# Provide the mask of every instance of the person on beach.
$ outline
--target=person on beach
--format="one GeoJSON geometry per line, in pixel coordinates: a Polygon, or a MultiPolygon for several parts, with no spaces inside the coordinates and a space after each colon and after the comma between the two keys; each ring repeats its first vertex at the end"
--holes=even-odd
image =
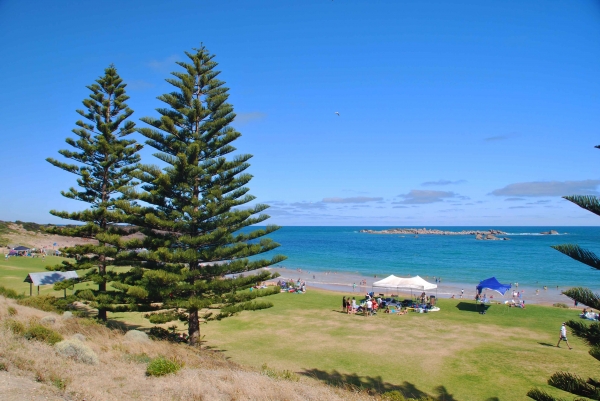
{"type": "Polygon", "coordinates": [[[557,345],[560,349],[560,345],[559,345],[561,341],[565,341],[570,351],[572,348],[569,344],[567,338],[566,326],[566,322],[563,322],[560,331],[560,335],[557,345]]]}
{"type": "Polygon", "coordinates": [[[461,293],[460,297],[462,300],[464,293],[464,289],[461,289],[461,293]]]}
{"type": "Polygon", "coordinates": [[[366,310],[367,312],[367,316],[373,315],[372,314],[372,312],[373,304],[371,300],[372,299],[368,299],[366,304],[367,308],[366,310]]]}
{"type": "Polygon", "coordinates": [[[347,314],[351,314],[354,313],[351,302],[350,303],[350,298],[347,298],[346,301],[346,306],[347,314]]]}
{"type": "Polygon", "coordinates": [[[342,306],[342,312],[346,312],[346,305],[347,301],[345,296],[343,297],[342,306]]]}

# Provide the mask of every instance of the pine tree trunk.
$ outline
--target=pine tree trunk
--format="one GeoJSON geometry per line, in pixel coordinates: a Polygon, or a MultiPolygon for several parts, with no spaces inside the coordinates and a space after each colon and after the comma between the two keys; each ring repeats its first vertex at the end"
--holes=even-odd
{"type": "Polygon", "coordinates": [[[199,320],[198,311],[196,310],[194,311],[190,311],[188,317],[188,333],[189,337],[188,341],[189,345],[194,346],[200,346],[200,333],[199,320]]]}

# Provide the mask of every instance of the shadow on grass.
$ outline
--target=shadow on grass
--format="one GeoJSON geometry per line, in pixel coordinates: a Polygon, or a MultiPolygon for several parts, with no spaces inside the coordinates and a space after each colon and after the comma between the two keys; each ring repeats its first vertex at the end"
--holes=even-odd
{"type": "Polygon", "coordinates": [[[537,343],[543,346],[550,347],[555,347],[555,345],[553,344],[548,343],[544,342],[539,342],[537,343]]]}
{"type": "Polygon", "coordinates": [[[464,311],[473,312],[477,312],[479,313],[483,311],[487,311],[491,305],[481,304],[470,303],[464,302],[459,302],[456,306],[459,310],[464,311]]]}
{"type": "Polygon", "coordinates": [[[107,320],[106,324],[107,328],[120,330],[124,332],[131,330],[138,330],[146,332],[150,329],[146,328],[142,328],[141,325],[131,324],[124,321],[115,320],[114,318],[111,318],[107,320]]]}
{"type": "Polygon", "coordinates": [[[324,382],[329,385],[349,389],[361,389],[373,393],[381,394],[392,391],[399,391],[404,397],[418,399],[424,397],[431,397],[437,401],[458,401],[453,395],[448,393],[447,389],[443,386],[439,386],[435,388],[435,395],[428,394],[424,391],[420,390],[413,384],[406,381],[399,385],[386,382],[379,376],[375,377],[367,376],[360,376],[354,373],[350,374],[341,373],[335,370],[331,372],[315,369],[310,369],[299,372],[299,374],[314,378],[324,382]]]}

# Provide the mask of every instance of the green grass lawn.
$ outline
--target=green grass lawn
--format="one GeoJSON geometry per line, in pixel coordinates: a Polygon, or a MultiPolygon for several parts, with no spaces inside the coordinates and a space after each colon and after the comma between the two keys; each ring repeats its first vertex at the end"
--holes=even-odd
{"type": "MultiPolygon", "coordinates": [[[[0,259],[0,285],[13,289],[20,294],[29,295],[30,291],[30,284],[23,281],[29,273],[48,272],[45,267],[61,264],[65,258],[54,256],[46,256],[45,261],[40,257],[35,258],[27,257],[11,257],[6,261],[3,256],[0,259]]],[[[46,295],[63,296],[63,291],[53,291],[53,285],[40,286],[40,295],[46,295]]],[[[89,288],[87,287],[95,288],[94,283],[77,284],[74,290],[89,288]]],[[[37,287],[33,286],[33,294],[37,296],[37,287]]],[[[68,290],[68,295],[73,291],[68,290]]],[[[81,276],[84,272],[78,272],[81,276]]],[[[127,268],[116,268],[122,270],[127,268]]]]}
{"type": "Polygon", "coordinates": [[[588,347],[571,335],[570,342],[575,350],[555,347],[562,321],[577,317],[577,311],[541,306],[529,306],[524,310],[498,305],[491,306],[485,316],[473,311],[474,301],[442,299],[439,303],[442,311],[428,314],[409,313],[403,316],[381,314],[371,317],[341,314],[341,295],[320,291],[311,291],[304,295],[284,294],[269,297],[276,304],[273,308],[257,312],[246,312],[219,322],[211,322],[201,328],[207,346],[220,350],[237,362],[257,366],[267,363],[271,367],[291,370],[331,382],[343,381],[374,388],[379,391],[401,390],[408,396],[419,396],[425,393],[447,400],[526,400],[526,391],[535,386],[542,387],[552,394],[566,396],[546,383],[548,377],[558,369],[583,375],[600,376],[600,365],[588,353],[588,347]]]}
{"type": "MultiPolygon", "coordinates": [[[[547,385],[546,381],[551,374],[560,370],[572,372],[583,377],[600,377],[600,364],[588,354],[588,347],[580,340],[570,335],[570,342],[574,349],[555,348],[561,322],[578,317],[576,310],[531,305],[524,309],[510,309],[503,305],[492,305],[484,316],[476,312],[473,301],[444,299],[437,301],[442,311],[425,314],[410,313],[402,316],[381,314],[371,317],[342,314],[340,308],[342,294],[313,290],[305,294],[280,294],[267,298],[274,303],[274,308],[253,312],[244,312],[236,316],[200,326],[204,346],[224,352],[226,356],[239,363],[259,367],[265,363],[276,369],[287,369],[333,383],[343,382],[372,388],[380,392],[399,390],[412,397],[428,394],[445,401],[484,400],[527,400],[526,392],[537,385],[552,394],[563,397],[568,395],[547,385]]],[[[22,281],[28,273],[45,271],[45,265],[59,264],[62,258],[48,257],[44,260],[27,258],[15,258],[0,261],[0,284],[29,295],[29,284],[22,281]]],[[[108,319],[126,324],[132,328],[154,326],[140,313],[110,313],[108,319]]],[[[52,286],[42,286],[41,294],[63,295],[52,290],[52,286]]],[[[166,327],[176,323],[183,330],[182,322],[171,322],[161,326],[166,327]]]]}

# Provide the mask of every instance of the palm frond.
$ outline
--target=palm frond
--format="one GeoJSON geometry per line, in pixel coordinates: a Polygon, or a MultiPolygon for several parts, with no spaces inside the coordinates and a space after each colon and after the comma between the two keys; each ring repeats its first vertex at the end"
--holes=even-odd
{"type": "Polygon", "coordinates": [[[577,395],[587,397],[594,400],[600,400],[600,392],[598,388],[584,380],[580,377],[567,372],[557,372],[550,377],[548,384],[567,392],[577,395]]]}
{"type": "Polygon", "coordinates": [[[583,195],[574,195],[572,196],[568,196],[562,197],[565,199],[595,214],[600,216],[600,200],[597,196],[583,195]]]}
{"type": "Polygon", "coordinates": [[[600,295],[593,293],[590,289],[582,287],[574,287],[562,292],[563,294],[577,302],[595,309],[600,309],[600,295]]]}
{"type": "Polygon", "coordinates": [[[573,244],[562,244],[560,245],[555,245],[551,246],[551,247],[568,256],[572,258],[593,268],[600,270],[600,259],[592,252],[582,248],[577,245],[573,244]]]}

